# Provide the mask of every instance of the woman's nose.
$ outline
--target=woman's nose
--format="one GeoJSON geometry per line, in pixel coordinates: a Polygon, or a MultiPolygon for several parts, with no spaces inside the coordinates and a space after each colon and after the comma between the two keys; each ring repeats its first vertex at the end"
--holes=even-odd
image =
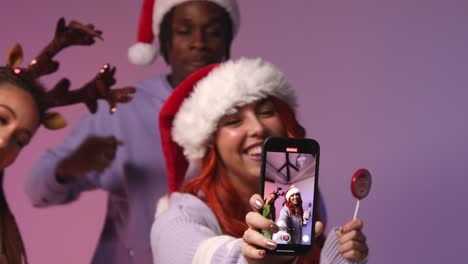
{"type": "Polygon", "coordinates": [[[267,131],[266,127],[262,121],[256,116],[254,116],[250,118],[249,123],[249,128],[250,134],[251,136],[264,137],[267,135],[267,131]]]}

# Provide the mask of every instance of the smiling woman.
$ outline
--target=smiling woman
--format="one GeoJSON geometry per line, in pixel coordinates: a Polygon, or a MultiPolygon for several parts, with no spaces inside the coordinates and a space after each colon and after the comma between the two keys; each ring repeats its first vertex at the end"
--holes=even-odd
{"type": "Polygon", "coordinates": [[[0,70],[0,263],[27,263],[27,260],[22,239],[14,217],[10,210],[5,198],[3,191],[3,170],[15,161],[21,150],[27,145],[39,126],[40,122],[40,112],[39,101],[33,94],[31,89],[14,76],[12,69],[8,67],[1,67],[0,70]]]}
{"type": "Polygon", "coordinates": [[[37,104],[32,95],[26,90],[4,80],[0,79],[0,165],[0,169],[3,169],[12,163],[16,158],[22,148],[27,145],[39,126],[39,109],[37,104]]]}
{"type": "MultiPolygon", "coordinates": [[[[313,249],[310,254],[297,260],[290,256],[266,255],[266,249],[274,250],[278,244],[269,237],[262,236],[258,230],[262,229],[272,234],[279,232],[279,226],[259,213],[264,204],[263,199],[256,193],[259,189],[261,162],[259,158],[261,144],[270,136],[300,138],[305,136],[305,131],[295,117],[296,97],[287,79],[275,66],[261,59],[242,58],[205,67],[191,75],[180,84],[162,107],[160,114],[160,128],[171,195],[168,208],[156,217],[151,233],[154,263],[323,263],[365,263],[368,249],[360,220],[349,222],[341,229],[332,231],[326,239],[317,231],[313,249]],[[200,172],[190,179],[185,177],[189,162],[201,164],[200,172]]],[[[318,212],[314,219],[322,220],[318,212]]],[[[295,195],[296,203],[300,203],[295,195]]],[[[317,229],[324,225],[318,224],[317,229]]]]}
{"type": "Polygon", "coordinates": [[[72,20],[67,26],[63,18],[58,21],[54,39],[26,68],[19,68],[23,58],[22,47],[18,44],[13,45],[8,54],[7,65],[0,68],[0,263],[19,264],[28,263],[24,245],[15,218],[10,210],[3,191],[3,170],[14,162],[22,150],[30,141],[41,124],[50,129],[59,129],[65,126],[66,122],[60,114],[46,111],[50,108],[84,102],[93,113],[97,107],[96,99],[106,99],[109,103],[111,110],[115,112],[115,105],[119,102],[127,102],[131,100],[130,94],[135,90],[130,87],[114,90],[109,89],[115,82],[114,76],[115,69],[106,64],[100,71],[95,78],[79,89],[69,91],[70,82],[66,79],[59,81],[50,92],[38,82],[39,77],[58,71],[58,63],[52,59],[60,50],[73,45],[90,45],[94,43],[94,37],[99,37],[101,33],[95,30],[93,25],[85,25],[72,20]]]}

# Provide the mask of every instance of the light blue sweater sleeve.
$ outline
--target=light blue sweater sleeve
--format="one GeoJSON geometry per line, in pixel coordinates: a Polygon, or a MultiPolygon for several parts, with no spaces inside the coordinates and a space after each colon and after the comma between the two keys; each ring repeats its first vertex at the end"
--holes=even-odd
{"type": "MultiPolygon", "coordinates": [[[[242,240],[223,234],[216,217],[207,205],[197,198],[188,194],[173,193],[169,203],[169,208],[164,212],[157,216],[151,230],[151,245],[153,253],[154,263],[172,263],[176,264],[191,263],[209,263],[213,264],[236,263],[247,263],[241,252],[242,240]]],[[[339,240],[334,231],[328,236],[321,254],[321,264],[363,264],[367,261],[355,262],[343,258],[338,252],[339,240]]]]}
{"type": "Polygon", "coordinates": [[[352,261],[345,258],[338,252],[338,249],[340,245],[339,239],[336,233],[337,228],[333,228],[329,233],[326,240],[323,248],[321,252],[320,263],[323,264],[363,264],[367,263],[367,257],[365,260],[359,261],[352,261]]]}
{"type": "Polygon", "coordinates": [[[25,190],[33,205],[37,207],[42,207],[57,204],[67,203],[77,199],[82,191],[96,189],[98,182],[97,172],[91,172],[84,175],[77,176],[72,180],[66,183],[59,183],[56,179],[55,170],[58,163],[73,152],[83,141],[87,137],[91,135],[107,135],[101,128],[103,123],[105,123],[103,115],[108,115],[105,111],[109,107],[100,103],[98,113],[92,115],[86,112],[73,128],[71,133],[67,136],[64,143],[60,146],[53,148],[47,150],[34,166],[25,183],[25,190]]]}
{"type": "Polygon", "coordinates": [[[172,263],[176,264],[189,263],[216,263],[220,264],[227,263],[240,264],[246,263],[240,251],[242,240],[223,234],[214,214],[202,201],[195,197],[187,194],[178,194],[176,193],[171,196],[169,209],[157,217],[153,225],[151,232],[151,241],[154,263],[172,263]]]}

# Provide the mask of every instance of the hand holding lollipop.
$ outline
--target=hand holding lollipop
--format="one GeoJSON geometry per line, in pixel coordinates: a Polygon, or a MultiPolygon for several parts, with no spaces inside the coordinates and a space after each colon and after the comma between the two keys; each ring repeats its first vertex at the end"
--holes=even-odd
{"type": "Polygon", "coordinates": [[[357,202],[353,218],[354,221],[356,219],[359,207],[360,201],[364,198],[369,194],[372,180],[371,179],[371,175],[369,171],[365,169],[358,169],[360,170],[356,171],[352,178],[351,185],[351,191],[353,195],[357,200],[357,202]]]}
{"type": "Polygon", "coordinates": [[[351,191],[353,195],[357,200],[356,208],[354,213],[353,220],[348,222],[335,232],[339,239],[339,251],[342,257],[349,260],[361,261],[367,258],[369,253],[369,248],[366,242],[366,237],[362,231],[363,227],[363,221],[357,218],[360,201],[368,195],[371,187],[371,176],[368,170],[364,169],[359,169],[353,174],[351,182],[351,191]]]}

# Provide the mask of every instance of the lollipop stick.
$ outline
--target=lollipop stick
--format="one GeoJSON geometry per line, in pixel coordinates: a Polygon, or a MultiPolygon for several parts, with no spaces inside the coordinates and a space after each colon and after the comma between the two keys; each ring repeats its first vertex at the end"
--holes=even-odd
{"type": "Polygon", "coordinates": [[[356,205],[354,213],[353,220],[355,220],[356,219],[359,208],[360,201],[358,198],[356,205]]]}

